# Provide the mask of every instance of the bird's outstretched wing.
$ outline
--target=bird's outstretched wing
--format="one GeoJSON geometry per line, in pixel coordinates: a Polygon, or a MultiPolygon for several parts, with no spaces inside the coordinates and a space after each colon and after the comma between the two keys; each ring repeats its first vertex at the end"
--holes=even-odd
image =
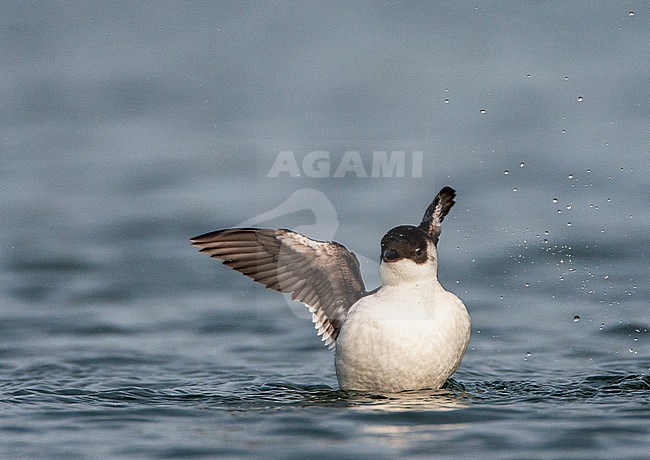
{"type": "Polygon", "coordinates": [[[444,218],[455,203],[454,199],[456,195],[455,190],[447,186],[441,190],[427,209],[419,226],[422,230],[426,232],[433,241],[435,245],[437,245],[441,231],[441,225],[444,218]]]}
{"type": "Polygon", "coordinates": [[[208,254],[234,269],[271,289],[291,294],[292,299],[300,301],[309,308],[318,334],[330,349],[334,349],[341,325],[350,307],[359,299],[367,294],[361,275],[357,256],[336,242],[317,241],[286,229],[235,228],[216,231],[192,238],[192,245],[201,248],[200,252],[208,254]]]}

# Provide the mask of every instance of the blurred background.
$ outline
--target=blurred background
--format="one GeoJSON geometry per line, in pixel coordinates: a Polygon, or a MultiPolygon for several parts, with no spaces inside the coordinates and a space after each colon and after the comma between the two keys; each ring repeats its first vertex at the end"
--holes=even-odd
{"type": "MultiPolygon", "coordinates": [[[[309,235],[335,239],[363,256],[377,261],[378,241],[386,230],[398,224],[418,222],[425,207],[444,184],[458,189],[458,204],[445,225],[442,242],[441,278],[467,289],[466,299],[480,296],[471,286],[497,276],[490,296],[497,299],[514,291],[565,288],[560,279],[581,281],[564,293],[585,308],[596,308],[605,292],[591,292],[589,284],[610,274],[609,301],[618,290],[626,301],[637,295],[647,277],[650,116],[647,89],[650,85],[647,5],[619,2],[574,2],[566,4],[466,3],[257,3],[245,6],[226,2],[136,3],[125,2],[45,3],[14,2],[2,6],[1,139],[2,306],[6,309],[21,302],[59,308],[100,299],[132,303],[145,297],[175,295],[215,288],[210,283],[229,275],[189,249],[188,236],[246,221],[283,203],[294,191],[319,190],[336,211],[335,235],[309,235]],[[404,152],[405,172],[365,178],[351,166],[334,177],[347,151],[357,152],[367,175],[371,177],[374,151],[404,152]],[[304,156],[313,151],[327,152],[330,170],[323,178],[308,177],[302,169],[304,156]],[[287,165],[276,177],[268,177],[281,152],[291,152],[301,176],[292,178],[287,165]],[[616,278],[619,262],[626,257],[645,269],[616,278]],[[423,152],[419,176],[411,170],[412,152],[423,152]],[[584,258],[609,256],[597,267],[584,258]]],[[[306,208],[267,223],[284,227],[314,224],[314,213],[306,208]]],[[[517,305],[515,310],[541,316],[539,306],[517,305]]],[[[364,273],[370,286],[379,282],[374,269],[364,273]]]]}

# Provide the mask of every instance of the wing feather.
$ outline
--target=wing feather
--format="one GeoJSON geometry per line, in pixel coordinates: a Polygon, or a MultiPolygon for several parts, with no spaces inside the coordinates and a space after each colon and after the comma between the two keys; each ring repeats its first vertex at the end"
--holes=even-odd
{"type": "Polygon", "coordinates": [[[435,245],[437,245],[441,231],[441,225],[444,219],[444,218],[455,203],[454,199],[456,195],[455,190],[447,186],[441,190],[427,209],[419,226],[422,230],[426,232],[433,241],[435,245]]]}
{"type": "Polygon", "coordinates": [[[330,349],[334,348],[341,324],[351,306],[359,299],[367,294],[361,275],[358,260],[354,254],[338,243],[313,240],[298,233],[283,229],[277,230],[271,229],[242,228],[215,231],[191,239],[192,245],[201,248],[200,252],[205,253],[269,288],[291,294],[291,298],[305,304],[312,313],[312,319],[318,334],[330,349]]]}

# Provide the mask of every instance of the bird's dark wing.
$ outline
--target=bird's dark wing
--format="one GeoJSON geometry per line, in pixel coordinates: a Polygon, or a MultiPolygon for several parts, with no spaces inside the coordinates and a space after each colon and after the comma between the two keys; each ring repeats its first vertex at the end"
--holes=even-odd
{"type": "Polygon", "coordinates": [[[330,349],[334,349],[340,327],[350,307],[359,299],[367,294],[361,275],[357,256],[336,242],[325,242],[313,240],[298,233],[283,229],[236,228],[215,231],[191,239],[192,245],[200,248],[203,252],[223,261],[223,263],[269,288],[285,293],[291,293],[292,299],[300,301],[309,308],[318,334],[330,349]]]}
{"type": "Polygon", "coordinates": [[[455,190],[447,186],[441,190],[427,209],[419,226],[422,230],[426,232],[433,241],[435,245],[437,245],[441,231],[441,224],[444,218],[455,203],[454,199],[456,195],[455,190]]]}

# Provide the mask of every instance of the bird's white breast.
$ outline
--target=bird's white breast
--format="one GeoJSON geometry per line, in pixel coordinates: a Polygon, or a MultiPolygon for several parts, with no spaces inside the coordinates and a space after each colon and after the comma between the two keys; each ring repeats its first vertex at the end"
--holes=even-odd
{"type": "Polygon", "coordinates": [[[417,389],[438,389],[458,367],[468,345],[470,334],[470,318],[462,301],[442,288],[435,278],[428,281],[384,285],[377,293],[360,299],[350,310],[337,339],[335,362],[339,386],[343,389],[390,392],[417,389]]]}

